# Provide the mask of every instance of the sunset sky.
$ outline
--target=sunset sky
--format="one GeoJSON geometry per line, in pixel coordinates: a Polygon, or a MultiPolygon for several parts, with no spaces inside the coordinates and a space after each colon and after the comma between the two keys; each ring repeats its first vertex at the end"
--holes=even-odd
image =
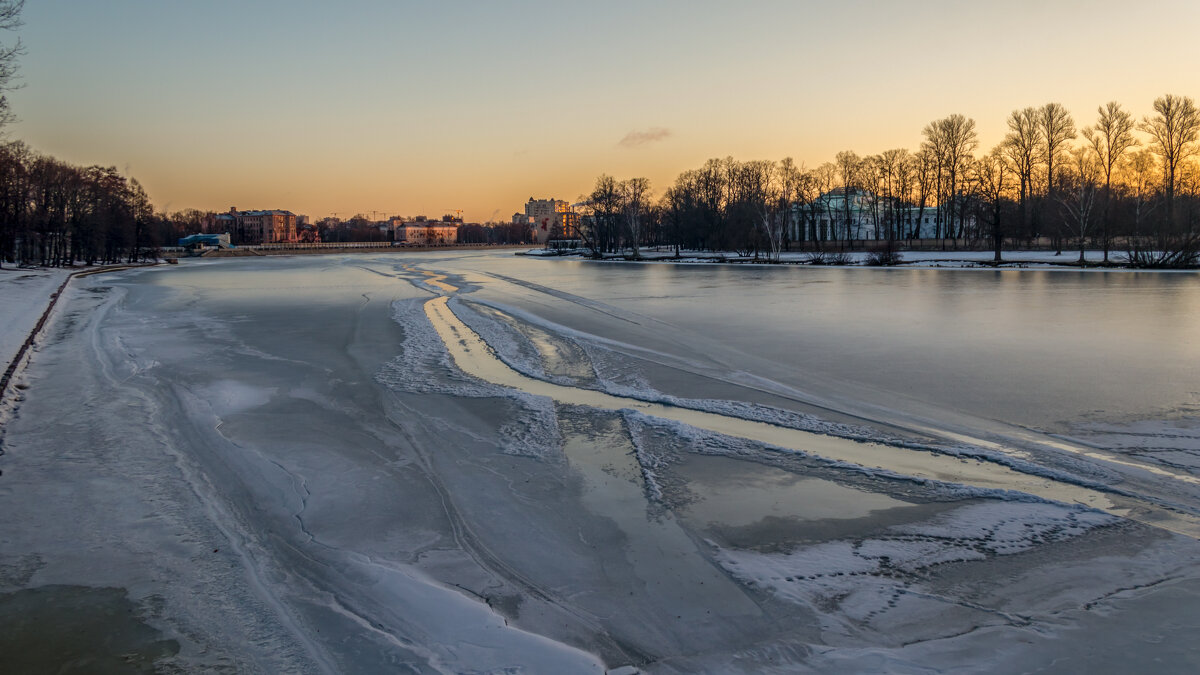
{"type": "Polygon", "coordinates": [[[7,136],[74,163],[114,165],[143,182],[159,209],[285,208],[306,215],[438,215],[461,208],[467,221],[506,220],[531,196],[577,200],[602,172],[619,177],[648,176],[657,194],[680,172],[713,157],[778,160],[788,155],[812,168],[846,148],[866,155],[897,147],[917,148],[926,122],[957,112],[977,120],[983,150],[1000,141],[1009,111],[1056,100],[1072,111],[1079,127],[1094,121],[1096,106],[1115,98],[1140,118],[1164,92],[1200,97],[1200,3],[1195,0],[1013,0],[1001,3],[871,1],[415,2],[393,0],[295,1],[32,0],[24,10],[22,88],[9,96],[19,120],[7,136]]]}

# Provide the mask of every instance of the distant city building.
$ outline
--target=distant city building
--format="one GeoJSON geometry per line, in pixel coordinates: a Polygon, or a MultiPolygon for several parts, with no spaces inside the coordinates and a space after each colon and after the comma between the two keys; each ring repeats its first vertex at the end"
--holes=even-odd
{"type": "Polygon", "coordinates": [[[301,226],[298,226],[297,241],[303,243],[321,243],[321,238],[319,229],[311,224],[306,223],[301,226]]]}
{"type": "MultiPolygon", "coordinates": [[[[578,237],[579,216],[574,211],[570,203],[565,201],[552,199],[535,200],[531,197],[525,206],[525,214],[527,221],[533,229],[534,239],[539,243],[544,244],[550,239],[573,239],[578,237]]],[[[518,223],[518,214],[514,214],[513,222],[518,223]]]]}
{"type": "Polygon", "coordinates": [[[209,233],[228,233],[233,243],[242,245],[249,244],[288,243],[297,241],[297,225],[300,218],[290,211],[282,210],[264,210],[238,211],[234,206],[226,213],[210,215],[206,221],[205,228],[209,233]]]}
{"type": "Polygon", "coordinates": [[[423,246],[432,246],[453,244],[458,242],[458,229],[462,223],[460,218],[449,217],[439,221],[430,221],[423,216],[419,216],[415,219],[407,222],[399,218],[393,218],[389,220],[393,228],[393,241],[410,245],[423,246]]]}

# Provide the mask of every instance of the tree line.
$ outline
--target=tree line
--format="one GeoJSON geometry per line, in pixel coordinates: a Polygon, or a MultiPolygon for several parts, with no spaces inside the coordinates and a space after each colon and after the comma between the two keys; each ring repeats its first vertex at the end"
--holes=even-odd
{"type": "MultiPolygon", "coordinates": [[[[797,244],[814,251],[853,248],[867,238],[885,242],[888,251],[899,243],[930,236],[946,245],[990,243],[999,262],[1006,240],[1050,239],[1059,250],[1072,243],[1082,252],[1089,243],[1101,247],[1106,264],[1113,249],[1122,251],[1130,264],[1141,266],[1195,266],[1200,258],[1200,165],[1197,161],[1200,115],[1192,98],[1167,94],[1153,101],[1152,112],[1138,120],[1115,101],[1098,107],[1095,121],[1079,130],[1070,112],[1058,102],[1015,110],[1006,119],[1008,132],[998,145],[980,154],[975,121],[958,113],[927,124],[917,150],[899,148],[864,157],[847,150],[811,170],[792,161],[738,161],[729,156],[683,172],[656,199],[646,178],[619,180],[602,174],[583,202],[579,234],[594,255],[626,251],[636,258],[644,246],[730,251],[774,260],[797,244]]],[[[78,166],[35,152],[21,142],[0,142],[0,262],[57,265],[132,262],[157,256],[159,247],[201,230],[208,214],[194,209],[156,214],[141,183],[109,166],[78,166]]],[[[526,243],[533,234],[522,225],[488,223],[460,227],[459,238],[464,243],[526,243]]],[[[14,120],[6,93],[16,88],[16,63],[24,48],[19,41],[0,45],[0,129],[14,120]]],[[[315,224],[324,241],[367,240],[384,236],[376,225],[358,216],[345,223],[327,220],[315,224]]],[[[24,0],[0,0],[0,32],[20,28],[24,0]]]]}
{"type": "MultiPolygon", "coordinates": [[[[182,224],[154,211],[146,192],[138,181],[122,175],[115,167],[77,166],[34,151],[21,141],[0,142],[0,263],[24,263],[52,266],[136,261],[157,256],[157,246],[176,237],[182,224]]],[[[6,93],[17,88],[17,58],[25,52],[19,39],[12,43],[0,44],[0,129],[15,121],[6,93]]],[[[0,0],[0,31],[12,32],[19,28],[25,0],[0,0]]]]}
{"type": "MultiPolygon", "coordinates": [[[[1200,166],[1197,161],[1200,114],[1191,98],[1167,95],[1155,100],[1152,114],[1138,120],[1114,101],[1099,107],[1094,122],[1078,130],[1070,113],[1058,103],[1015,110],[1007,118],[1008,133],[998,145],[981,154],[974,121],[957,114],[927,124],[917,150],[895,149],[864,157],[847,150],[811,170],[792,161],[712,159],[699,168],[684,171],[656,198],[647,179],[600,176],[590,194],[581,197],[584,212],[580,232],[592,254],[624,252],[636,257],[645,246],[727,251],[776,261],[784,250],[842,251],[875,239],[889,247],[928,236],[952,246],[990,243],[998,262],[1006,242],[1047,238],[1059,247],[1095,245],[1106,263],[1115,249],[1133,266],[1195,266],[1200,254],[1200,166]]],[[[201,229],[208,213],[194,209],[156,214],[141,183],[111,167],[74,165],[34,151],[19,141],[0,144],[0,262],[60,265],[130,262],[156,257],[160,248],[201,229]]],[[[527,243],[531,234],[519,224],[463,225],[459,238],[463,243],[527,243]]],[[[386,236],[364,217],[316,223],[323,241],[363,241],[386,236]]]]}
{"type": "Polygon", "coordinates": [[[1086,245],[1098,247],[1106,264],[1116,249],[1130,265],[1164,267],[1196,265],[1200,254],[1200,165],[1197,161],[1200,114],[1191,98],[1167,94],[1153,101],[1153,113],[1138,120],[1115,101],[1098,107],[1094,121],[1080,129],[1068,110],[1057,102],[1015,110],[1006,118],[1008,132],[1000,143],[980,154],[975,121],[958,113],[929,123],[923,130],[923,141],[917,150],[895,149],[864,157],[850,151],[838,152],[833,160],[810,169],[787,158],[781,161],[739,161],[727,156],[683,172],[654,200],[646,178],[620,180],[601,174],[590,193],[579,198],[583,206],[581,236],[593,255],[621,252],[637,257],[642,247],[728,251],[777,261],[782,250],[845,250],[874,240],[889,248],[917,238],[934,238],[946,246],[989,244],[999,262],[1006,242],[1048,239],[1056,248],[1078,247],[1081,262],[1086,245]]]}
{"type": "MultiPolygon", "coordinates": [[[[173,246],[183,236],[203,231],[211,213],[193,208],[170,213],[156,212],[143,186],[134,178],[125,176],[114,167],[74,165],[34,151],[22,142],[0,143],[0,263],[56,267],[60,266],[127,263],[158,259],[164,246],[173,246]]],[[[344,221],[331,217],[313,224],[324,242],[386,241],[392,234],[380,230],[379,224],[360,215],[344,221]]],[[[504,222],[460,226],[459,241],[465,243],[520,244],[534,241],[528,227],[504,222]]]]}
{"type": "Polygon", "coordinates": [[[122,175],[115,167],[77,166],[32,151],[22,142],[0,143],[0,246],[4,261],[49,266],[126,262],[156,257],[158,246],[176,236],[179,228],[164,215],[156,215],[145,190],[137,180],[122,175]]]}

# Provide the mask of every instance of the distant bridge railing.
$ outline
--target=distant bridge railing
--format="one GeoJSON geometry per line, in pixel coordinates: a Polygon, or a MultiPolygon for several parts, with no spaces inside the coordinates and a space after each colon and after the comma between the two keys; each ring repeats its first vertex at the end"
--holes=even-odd
{"type": "Polygon", "coordinates": [[[277,243],[246,245],[235,245],[235,248],[256,251],[285,250],[352,249],[425,248],[462,247],[486,247],[498,245],[485,243],[460,243],[454,242],[442,243],[384,242],[313,242],[277,243]]]}
{"type": "Polygon", "coordinates": [[[253,250],[293,250],[320,249],[379,248],[392,248],[392,242],[296,242],[294,243],[278,243],[247,245],[238,245],[237,248],[253,250]]]}

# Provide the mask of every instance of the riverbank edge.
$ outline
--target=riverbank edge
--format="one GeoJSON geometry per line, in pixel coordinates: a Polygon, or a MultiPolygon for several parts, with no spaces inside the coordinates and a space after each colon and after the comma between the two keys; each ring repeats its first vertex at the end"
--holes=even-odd
{"type": "MultiPolygon", "coordinates": [[[[808,252],[789,252],[786,258],[772,261],[760,256],[741,256],[733,252],[690,252],[677,256],[672,253],[653,252],[633,256],[628,253],[611,254],[595,257],[582,250],[560,250],[532,249],[514,254],[531,258],[576,259],[592,262],[670,264],[686,265],[707,264],[833,268],[914,269],[1026,269],[1056,271],[1109,271],[1193,273],[1200,272],[1200,267],[1182,268],[1156,268],[1134,267],[1126,263],[1111,260],[1107,262],[1088,260],[1082,263],[1074,256],[1076,252],[1063,255],[1064,260],[1047,260],[1044,251],[1016,250],[1005,253],[1018,256],[1043,253],[1043,257],[1006,257],[999,262],[979,256],[971,257],[972,251],[950,252],[910,251],[898,251],[897,255],[910,254],[915,258],[910,260],[899,259],[888,264],[872,262],[869,257],[871,253],[862,251],[843,252],[853,259],[848,262],[817,262],[801,257],[812,255],[808,252]]],[[[839,252],[825,253],[829,257],[838,256],[839,252]]]]}
{"type": "Polygon", "coordinates": [[[13,379],[21,370],[30,350],[45,327],[63,293],[73,279],[104,273],[160,265],[160,263],[152,263],[135,265],[129,264],[100,267],[92,267],[70,273],[47,298],[47,303],[36,323],[0,376],[0,401],[5,401],[9,393],[8,389],[13,379]]]}
{"type": "Polygon", "coordinates": [[[442,251],[528,249],[534,246],[530,244],[464,245],[457,245],[441,246],[379,246],[311,248],[271,248],[267,249],[251,248],[218,249],[207,251],[197,256],[180,256],[184,258],[192,257],[215,258],[254,257],[304,255],[379,254],[442,251]]]}

